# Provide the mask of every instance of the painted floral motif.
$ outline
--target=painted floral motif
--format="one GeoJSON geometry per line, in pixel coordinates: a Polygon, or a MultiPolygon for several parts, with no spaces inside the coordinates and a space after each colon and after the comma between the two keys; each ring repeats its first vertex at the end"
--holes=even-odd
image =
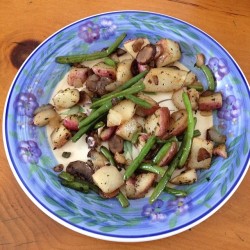
{"type": "Polygon", "coordinates": [[[186,212],[191,207],[191,203],[190,203],[188,198],[184,198],[180,197],[174,200],[171,200],[167,202],[167,208],[171,210],[174,210],[175,212],[182,213],[186,212]]]}
{"type": "Polygon", "coordinates": [[[108,39],[115,34],[115,29],[116,31],[117,27],[112,20],[113,19],[107,18],[103,18],[100,22],[101,33],[103,38],[103,39],[107,40],[108,39]]]}
{"type": "Polygon", "coordinates": [[[83,24],[79,27],[78,36],[86,42],[88,43],[92,43],[94,41],[99,39],[100,37],[100,30],[99,26],[91,21],[89,21],[83,24]]]}
{"type": "Polygon", "coordinates": [[[161,211],[162,206],[163,208],[164,202],[162,200],[158,199],[152,204],[147,204],[143,206],[142,212],[142,216],[148,217],[150,220],[155,221],[161,221],[166,219],[167,218],[166,214],[161,211]]]}
{"type": "Polygon", "coordinates": [[[20,92],[16,97],[14,104],[14,108],[15,108],[18,115],[23,116],[33,117],[33,113],[35,109],[39,106],[35,96],[31,93],[27,92],[20,92]]]}
{"type": "Polygon", "coordinates": [[[213,57],[209,59],[208,64],[209,67],[213,72],[217,81],[219,81],[223,79],[225,75],[226,76],[230,71],[227,62],[224,58],[219,58],[213,57]]]}
{"type": "Polygon", "coordinates": [[[116,24],[114,24],[113,20],[109,18],[104,18],[100,20],[99,24],[97,24],[91,21],[89,21],[85,23],[80,26],[78,32],[78,36],[86,42],[89,43],[91,43],[97,40],[101,37],[105,40],[107,40],[112,36],[114,35],[117,28],[116,24]]]}
{"type": "Polygon", "coordinates": [[[42,153],[36,142],[32,140],[29,140],[25,141],[20,141],[18,146],[17,151],[18,156],[24,163],[28,163],[35,164],[39,161],[39,159],[42,154],[42,153]]]}
{"type": "Polygon", "coordinates": [[[232,94],[228,96],[223,100],[223,105],[221,109],[218,112],[218,116],[220,119],[224,119],[228,121],[229,121],[235,118],[238,118],[240,114],[241,103],[239,99],[238,99],[233,95],[232,94]]]}

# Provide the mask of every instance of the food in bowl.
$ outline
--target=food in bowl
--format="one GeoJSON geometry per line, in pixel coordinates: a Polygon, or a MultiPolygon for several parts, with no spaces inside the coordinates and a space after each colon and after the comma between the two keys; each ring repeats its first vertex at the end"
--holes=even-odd
{"type": "Polygon", "coordinates": [[[163,191],[176,196],[187,196],[186,192],[175,188],[175,185],[190,185],[197,181],[197,170],[210,168],[212,157],[219,156],[227,159],[226,137],[218,132],[213,126],[212,119],[212,112],[222,107],[222,94],[216,91],[216,86],[212,72],[205,64],[205,57],[201,54],[197,55],[196,66],[200,68],[204,73],[208,82],[208,89],[204,90],[204,85],[198,81],[197,76],[179,61],[182,55],[178,42],[164,38],[153,44],[146,38],[142,37],[129,40],[124,42],[123,47],[119,47],[127,35],[122,33],[109,48],[90,54],[57,57],[56,62],[70,64],[71,68],[62,81],[58,85],[49,104],[45,104],[35,110],[33,122],[38,126],[48,126],[51,146],[55,152],[60,150],[62,158],[67,159],[67,165],[64,161],[54,168],[60,172],[59,179],[62,185],[86,193],[91,190],[99,194],[104,198],[117,198],[123,207],[127,207],[129,203],[128,199],[137,199],[149,196],[149,203],[154,203],[163,191]],[[88,144],[88,152],[81,154],[78,159],[71,160],[71,144],[88,144]]]}

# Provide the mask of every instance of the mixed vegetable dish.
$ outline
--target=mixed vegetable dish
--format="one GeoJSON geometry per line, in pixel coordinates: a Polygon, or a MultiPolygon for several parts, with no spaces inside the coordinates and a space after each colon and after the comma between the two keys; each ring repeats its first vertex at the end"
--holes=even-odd
{"type": "MultiPolygon", "coordinates": [[[[195,128],[199,120],[198,115],[212,118],[212,112],[222,107],[222,94],[216,90],[216,84],[211,70],[205,64],[205,56],[199,53],[196,57],[196,67],[203,71],[206,79],[206,83],[201,83],[193,72],[180,62],[182,55],[179,43],[164,37],[154,44],[144,37],[137,38],[124,41],[127,34],[122,34],[108,48],[89,54],[60,56],[55,59],[57,63],[71,65],[70,69],[67,75],[67,87],[58,91],[52,98],[51,102],[43,105],[35,110],[33,122],[37,126],[49,126],[52,130],[50,137],[53,150],[61,148],[70,141],[75,142],[80,141],[88,146],[88,159],[80,159],[72,161],[65,167],[63,162],[53,168],[58,173],[58,179],[62,185],[86,193],[93,191],[107,199],[116,197],[124,208],[129,206],[129,199],[137,199],[148,196],[150,204],[155,202],[162,192],[178,196],[186,196],[188,192],[176,188],[176,185],[189,185],[195,183],[198,178],[198,170],[207,169],[211,167],[212,157],[217,156],[227,158],[226,141],[226,136],[221,134],[212,126],[205,129],[205,136],[201,136],[201,131],[195,128]],[[166,102],[157,100],[158,93],[170,97],[166,102]],[[169,100],[173,106],[167,105],[169,100]]],[[[72,151],[64,151],[62,157],[70,159],[72,151]]]]}

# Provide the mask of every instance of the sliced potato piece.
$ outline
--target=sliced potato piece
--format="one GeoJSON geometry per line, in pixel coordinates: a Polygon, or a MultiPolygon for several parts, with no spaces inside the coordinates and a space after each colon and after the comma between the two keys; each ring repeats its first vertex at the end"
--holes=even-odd
{"type": "Polygon", "coordinates": [[[222,94],[220,92],[216,92],[209,95],[204,96],[200,96],[198,103],[198,109],[202,111],[208,111],[218,109],[222,107],[222,94]]]}
{"type": "Polygon", "coordinates": [[[52,132],[51,136],[51,140],[53,147],[53,149],[61,148],[64,144],[66,144],[71,137],[71,134],[69,130],[62,124],[52,132]]]}
{"type": "Polygon", "coordinates": [[[160,68],[152,68],[146,76],[143,82],[145,86],[145,91],[152,92],[170,92],[179,89],[183,86],[188,73],[188,72],[181,70],[180,70],[173,68],[167,67],[164,67],[160,68]]]}
{"type": "Polygon", "coordinates": [[[192,169],[207,169],[210,167],[212,158],[213,146],[213,142],[208,140],[203,139],[196,137],[193,139],[190,155],[187,164],[187,168],[192,169]]]}
{"type": "Polygon", "coordinates": [[[113,80],[117,79],[116,78],[116,69],[113,67],[106,64],[102,62],[99,62],[99,63],[93,66],[92,69],[96,75],[100,76],[101,77],[107,77],[113,80]]]}
{"type": "Polygon", "coordinates": [[[141,49],[141,48],[150,43],[148,39],[146,38],[137,38],[135,39],[126,41],[124,44],[124,47],[128,53],[132,55],[133,58],[137,58],[136,57],[138,53],[141,49]]]}
{"type": "Polygon", "coordinates": [[[170,136],[175,136],[179,135],[183,133],[187,127],[188,116],[187,115],[187,111],[183,109],[184,110],[179,110],[172,113],[170,118],[169,127],[167,131],[163,136],[163,139],[166,139],[172,137],[170,136]]]}
{"type": "Polygon", "coordinates": [[[143,173],[138,175],[134,178],[131,178],[126,181],[126,194],[128,198],[132,199],[136,199],[145,197],[146,194],[153,185],[154,182],[156,178],[156,175],[152,173],[143,173]]]}
{"type": "Polygon", "coordinates": [[[129,100],[123,100],[113,107],[112,110],[120,114],[121,116],[121,124],[127,121],[128,121],[134,116],[135,112],[135,108],[136,104],[129,100]]]}
{"type": "Polygon", "coordinates": [[[110,127],[119,126],[122,122],[122,115],[116,111],[112,109],[110,109],[108,114],[107,117],[107,126],[110,127]]]}
{"type": "Polygon", "coordinates": [[[116,167],[112,166],[104,166],[96,171],[92,176],[95,183],[104,193],[110,193],[121,187],[123,184],[124,183],[123,178],[121,174],[117,169],[116,167]]]}
{"type": "Polygon", "coordinates": [[[123,138],[125,140],[131,141],[133,137],[133,135],[137,132],[141,130],[141,126],[140,125],[136,120],[136,119],[133,118],[124,123],[117,127],[116,134],[123,138]]]}
{"type": "Polygon", "coordinates": [[[144,100],[150,104],[151,104],[152,107],[147,109],[148,108],[144,108],[140,106],[136,106],[136,110],[135,113],[140,116],[144,117],[152,114],[159,108],[159,104],[153,99],[149,96],[145,94],[141,93],[140,92],[137,96],[141,99],[144,100]]]}
{"type": "Polygon", "coordinates": [[[34,116],[33,121],[34,125],[39,126],[44,126],[48,124],[52,119],[58,115],[56,111],[52,108],[48,109],[46,109],[40,112],[39,112],[34,116]]]}
{"type": "Polygon", "coordinates": [[[68,85],[73,86],[73,87],[78,88],[82,87],[85,81],[87,80],[88,76],[89,68],[82,68],[72,67],[69,72],[68,74],[67,81],[68,85]]]}
{"type": "Polygon", "coordinates": [[[147,133],[152,134],[153,134],[160,137],[164,135],[168,129],[170,124],[170,112],[168,108],[166,107],[162,107],[158,109],[154,112],[155,113],[147,117],[147,118],[145,122],[145,129],[147,133]]]}
{"type": "Polygon", "coordinates": [[[58,109],[66,109],[72,107],[78,103],[80,99],[80,91],[79,93],[78,89],[74,89],[66,88],[68,89],[61,90],[54,96],[52,100],[53,100],[55,108],[58,109]]]}
{"type": "Polygon", "coordinates": [[[178,43],[169,39],[161,39],[155,44],[157,45],[161,45],[163,49],[163,53],[157,58],[156,63],[156,64],[158,68],[161,67],[168,65],[174,62],[179,60],[181,58],[181,54],[180,47],[178,43]]]}
{"type": "Polygon", "coordinates": [[[128,59],[126,60],[121,61],[123,62],[118,63],[117,68],[116,79],[118,82],[122,82],[123,83],[127,81],[133,77],[131,70],[131,65],[133,61],[133,59],[128,59]]]}
{"type": "Polygon", "coordinates": [[[185,87],[184,88],[180,88],[179,90],[174,91],[172,96],[172,100],[177,109],[185,109],[185,107],[182,96],[183,92],[187,92],[190,100],[191,104],[193,110],[197,110],[198,109],[198,105],[199,93],[197,90],[193,89],[192,88],[187,90],[185,87]]]}
{"type": "Polygon", "coordinates": [[[186,170],[182,172],[180,172],[182,173],[178,175],[170,180],[171,185],[172,184],[179,185],[183,185],[192,184],[197,181],[197,174],[195,169],[188,169],[190,170],[186,170]]]}

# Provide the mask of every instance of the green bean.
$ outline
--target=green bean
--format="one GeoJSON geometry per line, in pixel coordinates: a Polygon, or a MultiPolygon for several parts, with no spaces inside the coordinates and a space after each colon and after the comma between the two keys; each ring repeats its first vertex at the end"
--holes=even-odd
{"type": "Polygon", "coordinates": [[[110,104],[113,98],[121,98],[125,96],[125,95],[134,94],[139,92],[145,88],[144,84],[142,83],[139,84],[130,88],[124,90],[120,92],[114,93],[112,93],[112,95],[104,97],[95,102],[91,105],[91,108],[94,108],[99,107],[105,104],[106,102],[110,101],[110,104]]]}
{"type": "Polygon", "coordinates": [[[157,141],[155,141],[159,144],[164,144],[168,142],[178,142],[177,137],[175,136],[174,136],[170,137],[170,138],[166,140],[157,138],[157,141]]]}
{"type": "Polygon", "coordinates": [[[111,110],[112,104],[111,100],[107,100],[104,104],[94,111],[87,117],[81,121],[80,120],[79,126],[80,128],[87,125],[91,122],[93,121],[102,115],[109,111],[110,108],[111,110]]]}
{"type": "Polygon", "coordinates": [[[158,183],[155,188],[149,199],[149,202],[152,203],[156,201],[156,200],[160,195],[165,188],[168,182],[172,176],[173,173],[177,167],[179,162],[179,160],[183,152],[183,147],[180,147],[180,148],[174,159],[171,162],[168,168],[165,172],[163,176],[158,183]]]}
{"type": "Polygon", "coordinates": [[[133,95],[127,95],[124,97],[130,100],[139,106],[143,107],[144,108],[148,109],[152,107],[152,105],[146,101],[140,98],[133,95]]]}
{"type": "Polygon", "coordinates": [[[57,176],[61,179],[69,182],[74,181],[74,176],[64,171],[63,171],[57,176]]]}
{"type": "Polygon", "coordinates": [[[171,142],[166,142],[161,148],[158,152],[153,159],[153,163],[155,164],[159,164],[164,157],[167,153],[171,147],[172,142],[171,144],[171,142]]]}
{"type": "Polygon", "coordinates": [[[139,135],[139,133],[137,132],[135,132],[132,137],[131,142],[133,144],[135,144],[137,142],[139,135]]]}
{"type": "Polygon", "coordinates": [[[188,157],[191,149],[193,136],[194,132],[195,122],[193,117],[193,113],[190,101],[188,96],[186,92],[183,92],[183,96],[182,94],[184,104],[187,111],[188,117],[188,123],[186,135],[186,140],[182,141],[184,142],[183,153],[181,157],[178,165],[181,167],[185,164],[188,157]]]}
{"type": "MultiPolygon", "coordinates": [[[[201,135],[201,134],[200,130],[196,129],[195,131],[194,129],[193,137],[197,137],[201,135]]],[[[179,135],[178,137],[177,135],[178,141],[182,141],[184,139],[184,135],[179,135]]]]}
{"type": "Polygon", "coordinates": [[[213,74],[211,70],[208,66],[204,65],[201,65],[200,68],[203,72],[206,77],[208,84],[208,89],[212,91],[216,90],[215,89],[215,80],[213,74]]]}
{"type": "Polygon", "coordinates": [[[95,124],[94,129],[98,129],[105,126],[105,123],[102,121],[99,122],[95,124]]]}
{"type": "Polygon", "coordinates": [[[145,71],[144,71],[135,76],[117,88],[115,89],[117,90],[112,91],[112,92],[105,95],[102,97],[107,97],[113,94],[114,93],[116,93],[129,88],[135,84],[143,78],[149,71],[147,70],[145,71]]]}
{"type": "Polygon", "coordinates": [[[116,67],[116,62],[110,58],[109,57],[105,57],[104,59],[104,63],[109,66],[116,67]]]}
{"type": "Polygon", "coordinates": [[[130,165],[129,165],[124,174],[124,178],[126,181],[129,177],[133,176],[132,175],[136,170],[139,166],[140,164],[144,159],[155,143],[156,141],[156,136],[152,135],[147,141],[138,155],[130,165]]]}
{"type": "Polygon", "coordinates": [[[84,193],[88,193],[89,191],[89,185],[86,183],[79,181],[70,181],[62,180],[61,183],[62,185],[75,190],[80,191],[84,193]]]}
{"type": "Polygon", "coordinates": [[[125,208],[129,206],[130,204],[126,196],[120,191],[118,195],[116,197],[120,203],[123,208],[125,208]]]}
{"type": "Polygon", "coordinates": [[[107,54],[108,55],[112,54],[119,46],[125,38],[126,37],[126,33],[124,33],[120,35],[110,47],[106,50],[107,54]]]}
{"type": "Polygon", "coordinates": [[[110,162],[112,166],[116,166],[116,164],[112,154],[111,153],[105,146],[101,146],[100,149],[101,152],[109,162],[110,162]]]}
{"type": "Polygon", "coordinates": [[[104,51],[100,51],[88,54],[72,55],[66,56],[62,56],[56,57],[56,62],[64,64],[75,63],[79,63],[85,61],[89,61],[103,58],[108,56],[115,51],[124,39],[126,36],[126,34],[124,32],[123,34],[119,36],[116,40],[108,49],[104,51]]]}
{"type": "Polygon", "coordinates": [[[156,165],[152,165],[151,163],[142,163],[139,167],[140,170],[142,170],[150,172],[157,174],[161,176],[163,176],[166,170],[165,169],[161,167],[156,165]]]}
{"type": "Polygon", "coordinates": [[[106,113],[105,113],[101,115],[94,120],[92,121],[88,124],[80,127],[80,128],[75,135],[71,138],[72,142],[76,142],[77,141],[87,132],[94,127],[97,122],[101,119],[103,118],[106,113]]]}
{"type": "Polygon", "coordinates": [[[166,186],[164,190],[162,191],[164,191],[175,196],[182,197],[184,197],[188,195],[188,193],[186,191],[182,190],[180,190],[172,188],[166,186]]]}

